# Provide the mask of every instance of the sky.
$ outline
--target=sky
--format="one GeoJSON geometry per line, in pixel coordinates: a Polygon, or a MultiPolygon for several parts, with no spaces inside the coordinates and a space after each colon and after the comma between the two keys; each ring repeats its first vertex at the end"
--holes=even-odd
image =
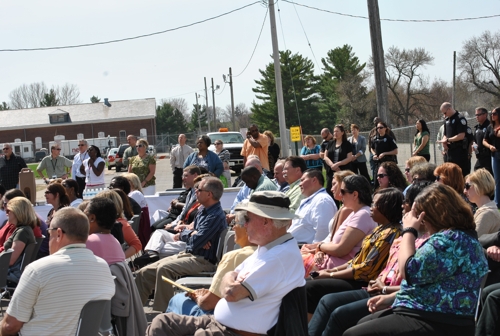
{"type": "MultiPolygon", "coordinates": [[[[78,85],[81,101],[87,103],[92,95],[113,100],[156,98],[158,104],[163,99],[184,98],[191,107],[195,102],[195,92],[199,93],[202,104],[204,100],[204,77],[207,78],[209,105],[212,106],[211,77],[220,88],[215,91],[216,106],[224,108],[231,103],[229,85],[224,83],[223,77],[232,66],[235,104],[244,103],[249,108],[255,96],[251,89],[256,86],[254,81],[261,78],[259,71],[272,61],[272,48],[269,17],[261,1],[254,4],[254,0],[151,0],[147,1],[113,0],[100,1],[26,0],[1,0],[0,6],[0,102],[9,100],[9,93],[20,85],[43,81],[50,87],[69,83],[78,85]],[[250,6],[209,21],[157,35],[116,43],[88,47],[56,50],[7,52],[2,50],[55,47],[94,43],[127,38],[176,28],[214,17],[248,5],[250,6]],[[262,26],[262,35],[257,43],[262,26]]],[[[349,44],[361,62],[367,62],[371,54],[369,24],[367,19],[329,13],[324,11],[368,17],[367,1],[309,0],[278,0],[276,8],[279,50],[288,49],[312,60],[317,74],[321,73],[321,61],[329,50],[349,44]],[[321,11],[297,5],[302,4],[325,10],[321,11]]],[[[486,30],[496,31],[499,17],[479,20],[422,23],[381,21],[384,50],[394,45],[402,49],[424,48],[434,56],[434,64],[424,69],[430,80],[441,78],[451,83],[453,70],[453,51],[460,52],[464,41],[480,34],[486,30]]],[[[411,1],[379,0],[380,19],[428,20],[469,18],[500,14],[500,0],[429,0],[411,1]]]]}

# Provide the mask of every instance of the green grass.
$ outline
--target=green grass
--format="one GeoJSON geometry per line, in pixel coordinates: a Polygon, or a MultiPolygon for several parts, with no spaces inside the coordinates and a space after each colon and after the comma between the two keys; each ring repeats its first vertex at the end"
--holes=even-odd
{"type": "Polygon", "coordinates": [[[35,179],[39,179],[41,178],[37,172],[36,169],[38,167],[38,163],[33,163],[31,164],[27,164],[28,168],[32,170],[34,172],[35,178],[35,179]]]}

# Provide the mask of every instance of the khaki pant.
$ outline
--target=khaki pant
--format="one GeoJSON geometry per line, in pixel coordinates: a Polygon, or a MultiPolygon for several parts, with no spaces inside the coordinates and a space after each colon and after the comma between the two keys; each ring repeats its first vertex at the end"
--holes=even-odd
{"type": "Polygon", "coordinates": [[[153,310],[164,312],[168,306],[170,300],[174,294],[173,286],[163,281],[161,276],[164,276],[175,281],[177,278],[188,275],[194,275],[203,272],[210,272],[215,271],[216,266],[200,256],[196,256],[191,254],[182,252],[176,255],[165,258],[144,267],[137,272],[135,281],[143,304],[144,306],[153,290],[155,291],[153,310]]]}
{"type": "Polygon", "coordinates": [[[161,335],[178,336],[190,335],[199,336],[233,336],[238,335],[228,330],[227,330],[225,326],[215,321],[213,315],[191,316],[180,315],[173,313],[167,313],[156,316],[146,331],[146,336],[157,336],[161,335]]]}

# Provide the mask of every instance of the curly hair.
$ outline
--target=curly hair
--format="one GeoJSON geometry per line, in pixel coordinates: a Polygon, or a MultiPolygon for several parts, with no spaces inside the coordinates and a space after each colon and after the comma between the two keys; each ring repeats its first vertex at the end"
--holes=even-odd
{"type": "Polygon", "coordinates": [[[402,192],[407,186],[407,182],[405,177],[395,162],[390,161],[386,161],[381,164],[380,167],[384,168],[389,179],[389,185],[390,187],[394,187],[400,189],[402,192]]]}

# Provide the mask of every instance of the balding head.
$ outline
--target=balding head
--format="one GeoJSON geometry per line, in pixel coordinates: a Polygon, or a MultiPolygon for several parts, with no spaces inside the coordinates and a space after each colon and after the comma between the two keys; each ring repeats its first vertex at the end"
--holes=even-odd
{"type": "Polygon", "coordinates": [[[89,234],[89,222],[87,216],[81,211],[75,208],[69,207],[65,207],[56,212],[50,224],[49,232],[50,236],[49,241],[49,250],[51,254],[56,252],[63,247],[72,244],[81,243],[85,244],[89,234]]]}
{"type": "Polygon", "coordinates": [[[251,155],[248,159],[245,164],[245,168],[251,166],[256,168],[260,171],[261,175],[263,172],[262,163],[261,165],[260,159],[256,156],[251,155]]]}

